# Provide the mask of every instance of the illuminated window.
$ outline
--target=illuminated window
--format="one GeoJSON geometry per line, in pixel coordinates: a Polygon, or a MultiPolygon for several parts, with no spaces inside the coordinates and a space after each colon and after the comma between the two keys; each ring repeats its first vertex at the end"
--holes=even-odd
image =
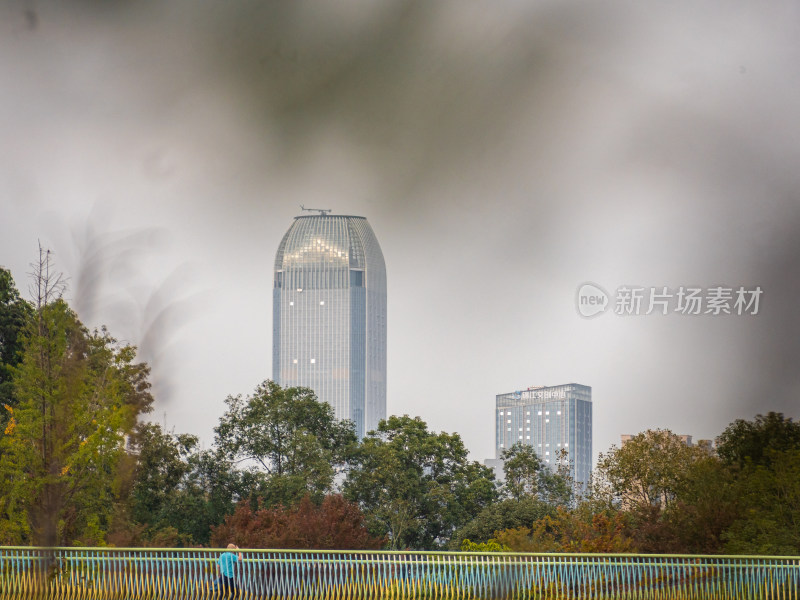
{"type": "Polygon", "coordinates": [[[311,364],[315,364],[316,360],[315,358],[311,358],[310,360],[311,364]]]}

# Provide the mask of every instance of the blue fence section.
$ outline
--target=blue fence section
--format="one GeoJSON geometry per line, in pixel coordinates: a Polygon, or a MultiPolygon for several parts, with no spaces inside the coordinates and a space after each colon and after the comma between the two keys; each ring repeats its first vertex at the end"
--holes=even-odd
{"type": "Polygon", "coordinates": [[[198,599],[232,597],[247,599],[295,598],[344,599],[414,598],[427,599],[515,598],[526,599],[765,599],[800,600],[800,557],[738,557],[728,556],[470,553],[417,552],[378,552],[242,550],[242,560],[237,562],[230,585],[220,578],[219,559],[226,550],[181,549],[43,548],[0,548],[0,600],[11,599],[198,599]]]}

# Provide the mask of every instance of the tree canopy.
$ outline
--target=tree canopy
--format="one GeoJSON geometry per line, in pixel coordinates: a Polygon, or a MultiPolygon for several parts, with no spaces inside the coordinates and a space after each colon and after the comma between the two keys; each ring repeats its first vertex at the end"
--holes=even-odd
{"type": "Polygon", "coordinates": [[[41,545],[64,545],[78,541],[101,544],[112,517],[121,477],[127,470],[119,468],[126,457],[124,440],[132,433],[139,415],[149,410],[152,400],[149,391],[148,366],[135,362],[135,348],[120,345],[104,331],[90,333],[62,299],[41,299],[23,337],[22,361],[14,370],[14,384],[17,406],[5,408],[10,417],[0,442],[0,478],[4,492],[0,505],[3,523],[0,537],[4,543],[33,543],[41,545]]]}
{"type": "Polygon", "coordinates": [[[332,407],[326,403],[318,401],[313,391],[306,388],[284,388],[269,380],[259,385],[249,397],[229,396],[225,401],[228,408],[215,429],[217,447],[230,460],[258,466],[266,476],[263,489],[270,500],[290,504],[309,494],[318,500],[332,491],[336,472],[344,468],[353,452],[357,442],[353,422],[336,420],[332,407]]]}
{"type": "MultiPolygon", "coordinates": [[[[23,354],[23,336],[26,329],[33,316],[33,307],[27,302],[21,298],[9,271],[0,267],[0,406],[6,405],[13,408],[17,403],[13,382],[13,369],[21,362],[23,354]]],[[[8,411],[0,411],[0,429],[4,430],[10,417],[8,411]]]]}
{"type": "Polygon", "coordinates": [[[668,506],[675,497],[677,489],[685,479],[691,464],[706,454],[703,448],[691,447],[684,443],[681,437],[667,430],[656,429],[643,432],[633,437],[620,448],[613,447],[609,452],[600,455],[597,466],[598,488],[603,489],[612,497],[627,507],[668,506]]]}
{"type": "Polygon", "coordinates": [[[756,465],[768,466],[776,452],[800,449],[800,423],[794,421],[790,418],[786,418],[782,413],[770,412],[766,415],[757,414],[753,421],[738,419],[729,425],[717,439],[717,452],[720,458],[727,464],[742,467],[749,462],[756,465]]]}
{"type": "Polygon", "coordinates": [[[352,423],[335,420],[333,409],[305,388],[283,388],[267,379],[250,396],[228,396],[210,449],[200,449],[197,436],[164,431],[159,425],[140,421],[152,406],[148,365],[136,361],[136,348],[117,342],[106,329],[90,331],[61,297],[64,282],[52,269],[50,252],[42,251],[34,270],[32,303],[21,298],[8,271],[0,271],[0,545],[67,545],[180,546],[234,542],[251,547],[435,549],[445,547],[487,551],[800,554],[800,423],[774,412],[732,422],[719,437],[717,448],[691,447],[668,430],[648,430],[601,455],[588,494],[575,499],[565,455],[559,456],[556,471],[541,462],[533,446],[518,444],[503,452],[505,480],[498,488],[491,470],[469,459],[459,434],[432,432],[421,418],[391,416],[359,442],[352,423]]]}
{"type": "Polygon", "coordinates": [[[212,545],[224,548],[230,541],[244,547],[255,548],[293,548],[335,550],[358,549],[379,549],[385,540],[370,535],[364,523],[364,517],[357,505],[344,499],[341,495],[327,495],[319,505],[314,504],[309,496],[305,496],[300,502],[288,508],[280,505],[270,508],[260,507],[254,511],[248,502],[241,502],[233,513],[220,525],[213,528],[212,545]]]}
{"type": "Polygon", "coordinates": [[[533,446],[517,443],[502,452],[501,456],[505,478],[502,488],[502,493],[504,497],[517,500],[527,497],[533,497],[555,505],[568,505],[573,501],[572,483],[570,479],[568,466],[564,463],[567,454],[557,457],[559,461],[558,469],[554,471],[541,460],[533,446]]]}
{"type": "Polygon", "coordinates": [[[363,441],[344,485],[345,496],[357,502],[367,516],[367,521],[373,534],[388,536],[390,548],[432,548],[446,544],[454,530],[467,522],[497,497],[491,470],[477,463],[468,461],[466,448],[457,434],[432,433],[421,419],[407,416],[393,416],[379,424],[377,431],[370,432],[363,441]]]}

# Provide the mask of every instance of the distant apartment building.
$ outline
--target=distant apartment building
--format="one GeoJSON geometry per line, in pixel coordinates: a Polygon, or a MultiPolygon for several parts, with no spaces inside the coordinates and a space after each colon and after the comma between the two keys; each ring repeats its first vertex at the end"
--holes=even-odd
{"type": "Polygon", "coordinates": [[[592,412],[591,387],[574,383],[564,385],[531,387],[524,390],[496,395],[496,455],[494,460],[489,460],[485,463],[501,473],[503,463],[499,460],[502,452],[517,443],[522,443],[533,447],[542,461],[555,470],[560,454],[564,454],[570,466],[570,475],[580,490],[588,484],[592,467],[592,412]]]}

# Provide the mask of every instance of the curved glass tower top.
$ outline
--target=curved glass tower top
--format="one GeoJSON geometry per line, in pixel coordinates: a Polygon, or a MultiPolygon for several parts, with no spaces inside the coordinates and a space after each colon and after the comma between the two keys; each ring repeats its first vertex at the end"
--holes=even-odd
{"type": "Polygon", "coordinates": [[[367,220],[363,217],[320,214],[298,216],[281,241],[275,258],[273,300],[273,379],[283,387],[301,386],[313,389],[319,398],[333,406],[337,418],[353,420],[360,438],[386,417],[386,283],[385,264],[379,244],[367,220]]]}

